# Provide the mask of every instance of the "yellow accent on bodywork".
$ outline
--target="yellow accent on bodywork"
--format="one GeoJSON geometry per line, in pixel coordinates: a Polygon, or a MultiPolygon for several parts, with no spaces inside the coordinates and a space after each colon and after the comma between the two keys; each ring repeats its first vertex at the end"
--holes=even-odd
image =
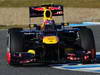
{"type": "Polygon", "coordinates": [[[50,20],[54,20],[52,17],[52,11],[51,10],[44,7],[43,18],[44,21],[43,24],[40,25],[41,29],[44,29],[45,27],[45,21],[50,20]],[[50,12],[50,16],[48,17],[46,16],[46,12],[49,11],[50,12]]]}
{"type": "Polygon", "coordinates": [[[44,8],[44,14],[43,12],[44,18],[43,16],[44,21],[47,20],[52,20],[52,14],[51,10],[44,8]],[[49,11],[50,12],[50,16],[48,17],[46,16],[46,12],[49,11]]]}
{"type": "Polygon", "coordinates": [[[59,40],[57,36],[47,36],[43,37],[43,43],[48,44],[56,44],[60,41],[59,40]]]}
{"type": "Polygon", "coordinates": [[[30,49],[30,50],[27,51],[27,52],[32,54],[36,54],[35,50],[30,49]]]}

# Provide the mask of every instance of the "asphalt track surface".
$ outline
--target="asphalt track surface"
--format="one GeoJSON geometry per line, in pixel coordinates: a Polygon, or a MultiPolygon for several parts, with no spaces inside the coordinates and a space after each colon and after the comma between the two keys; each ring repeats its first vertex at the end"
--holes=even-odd
{"type": "MultiPolygon", "coordinates": [[[[31,65],[27,66],[17,67],[9,66],[6,61],[5,58],[6,49],[6,45],[7,39],[6,40],[7,36],[7,30],[0,30],[0,75],[100,75],[100,74],[94,73],[82,72],[72,71],[64,70],[60,70],[45,66],[33,66],[31,65]]],[[[94,27],[90,27],[93,29],[95,40],[97,51],[98,52],[100,52],[100,26],[92,26],[94,27]]]]}

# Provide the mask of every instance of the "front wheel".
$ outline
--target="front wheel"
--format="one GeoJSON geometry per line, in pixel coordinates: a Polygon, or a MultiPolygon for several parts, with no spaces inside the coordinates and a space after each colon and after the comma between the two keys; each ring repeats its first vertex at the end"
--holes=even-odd
{"type": "Polygon", "coordinates": [[[94,63],[96,58],[96,51],[95,46],[95,42],[92,30],[89,28],[83,27],[85,28],[80,28],[79,35],[80,41],[79,39],[80,43],[79,41],[79,45],[83,50],[87,51],[87,54],[89,55],[84,54],[82,57],[82,61],[83,65],[85,63],[94,63]],[[88,58],[86,61],[85,58],[88,58]]]}
{"type": "Polygon", "coordinates": [[[22,29],[23,28],[10,28],[12,29],[8,29],[8,33],[7,44],[7,51],[6,55],[7,57],[7,61],[9,65],[16,65],[20,63],[16,62],[16,60],[17,59],[13,58],[13,54],[17,52],[22,52],[23,50],[23,43],[24,37],[23,39],[24,36],[22,32],[21,33],[22,29]]]}

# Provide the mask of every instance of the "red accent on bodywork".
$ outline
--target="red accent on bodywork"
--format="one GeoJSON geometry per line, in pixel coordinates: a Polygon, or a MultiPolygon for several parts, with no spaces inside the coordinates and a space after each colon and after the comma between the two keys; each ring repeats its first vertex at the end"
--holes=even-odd
{"type": "Polygon", "coordinates": [[[11,63],[11,53],[9,52],[6,53],[8,65],[9,64],[11,63]]]}
{"type": "Polygon", "coordinates": [[[85,61],[86,60],[89,59],[89,56],[84,56],[85,61]]]}
{"type": "Polygon", "coordinates": [[[50,10],[61,10],[61,8],[59,7],[49,7],[50,10]]]}
{"type": "Polygon", "coordinates": [[[67,55],[71,56],[75,56],[75,54],[70,54],[70,53],[67,55]]]}
{"type": "Polygon", "coordinates": [[[43,8],[33,8],[33,10],[42,11],[45,9],[43,8]]]}
{"type": "MultiPolygon", "coordinates": [[[[49,7],[50,10],[61,10],[61,8],[59,7],[49,7]]],[[[39,8],[32,8],[33,10],[42,11],[45,9],[42,7],[39,8]]]]}

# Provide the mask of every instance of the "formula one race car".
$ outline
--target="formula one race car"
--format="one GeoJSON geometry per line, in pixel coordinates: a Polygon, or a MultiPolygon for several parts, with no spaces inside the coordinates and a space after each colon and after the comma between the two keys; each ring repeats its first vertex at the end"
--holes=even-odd
{"type": "MultiPolygon", "coordinates": [[[[7,58],[8,64],[13,65],[19,64],[34,63],[46,63],[44,64],[51,63],[66,63],[70,61],[72,62],[77,61],[78,61],[84,64],[94,63],[95,62],[96,54],[95,43],[92,30],[91,29],[86,27],[87,26],[82,26],[78,24],[77,23],[75,27],[74,25],[76,24],[69,24],[62,22],[61,24],[57,24],[54,19],[53,16],[62,16],[63,19],[63,6],[61,5],[55,5],[51,4],[49,5],[44,5],[40,6],[32,7],[29,8],[30,14],[30,18],[39,17],[43,17],[43,23],[38,25],[39,24],[31,24],[29,25],[29,29],[17,28],[12,28],[8,29],[8,36],[7,53],[7,58]]],[[[87,23],[86,25],[88,25],[87,23]]]]}

